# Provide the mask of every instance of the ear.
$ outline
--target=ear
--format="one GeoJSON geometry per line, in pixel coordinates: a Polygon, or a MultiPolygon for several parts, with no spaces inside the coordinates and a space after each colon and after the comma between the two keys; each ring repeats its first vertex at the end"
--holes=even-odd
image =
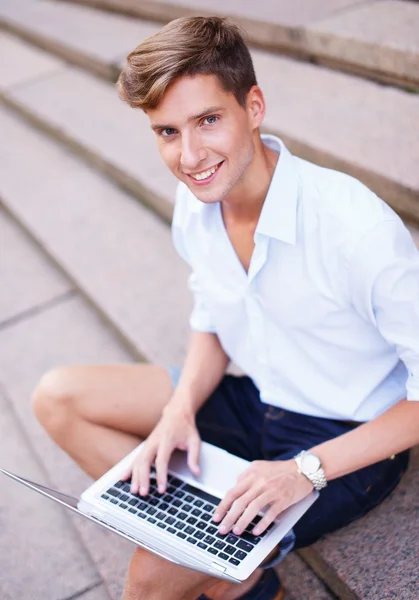
{"type": "Polygon", "coordinates": [[[256,129],[260,127],[264,118],[266,110],[265,100],[262,91],[259,87],[255,85],[249,90],[246,101],[247,110],[252,129],[256,129]]]}

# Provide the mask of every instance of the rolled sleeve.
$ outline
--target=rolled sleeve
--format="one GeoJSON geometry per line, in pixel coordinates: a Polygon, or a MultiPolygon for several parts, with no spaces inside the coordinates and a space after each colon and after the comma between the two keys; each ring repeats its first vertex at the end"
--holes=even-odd
{"type": "Polygon", "coordinates": [[[350,262],[350,271],[351,297],[356,310],[366,319],[373,323],[388,343],[394,346],[408,373],[406,385],[407,399],[419,401],[419,253],[408,230],[399,219],[395,218],[378,224],[357,243],[350,262]]]}
{"type": "Polygon", "coordinates": [[[194,331],[213,333],[217,333],[212,322],[210,314],[206,306],[198,280],[195,273],[192,273],[189,278],[188,283],[188,287],[192,292],[194,300],[194,306],[189,320],[190,326],[194,331]]]}

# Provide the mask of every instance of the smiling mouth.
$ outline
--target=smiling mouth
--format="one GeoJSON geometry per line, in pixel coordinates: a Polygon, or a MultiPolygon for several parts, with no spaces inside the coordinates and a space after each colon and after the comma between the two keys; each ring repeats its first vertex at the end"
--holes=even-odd
{"type": "Polygon", "coordinates": [[[210,178],[219,168],[223,163],[225,161],[223,161],[218,164],[212,167],[211,168],[196,174],[189,174],[187,175],[196,181],[203,181],[210,178]]]}

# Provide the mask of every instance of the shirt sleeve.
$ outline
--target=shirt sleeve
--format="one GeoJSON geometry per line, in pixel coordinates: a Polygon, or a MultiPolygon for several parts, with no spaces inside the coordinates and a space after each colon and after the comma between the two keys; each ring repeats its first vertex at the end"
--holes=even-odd
{"type": "Polygon", "coordinates": [[[407,388],[407,399],[419,401],[419,253],[409,232],[400,219],[396,218],[380,222],[360,239],[355,246],[349,262],[349,280],[352,302],[360,315],[374,324],[389,344],[393,345],[408,371],[407,388]]]}
{"type": "Polygon", "coordinates": [[[183,260],[189,265],[192,270],[188,280],[188,286],[192,293],[193,297],[193,308],[190,316],[189,323],[192,330],[201,332],[216,333],[216,330],[212,322],[210,314],[205,302],[204,293],[197,274],[194,270],[187,247],[187,241],[185,238],[185,232],[188,222],[189,212],[187,206],[187,200],[186,191],[183,186],[178,186],[175,208],[172,224],[172,239],[176,250],[183,260]]]}

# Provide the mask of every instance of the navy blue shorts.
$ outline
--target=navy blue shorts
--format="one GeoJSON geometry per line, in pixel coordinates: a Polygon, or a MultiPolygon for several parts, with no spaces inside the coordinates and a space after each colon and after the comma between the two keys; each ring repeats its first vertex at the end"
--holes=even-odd
{"type": "MultiPolygon", "coordinates": [[[[218,387],[197,414],[197,426],[202,439],[249,461],[260,460],[284,460],[292,458],[299,452],[310,448],[347,432],[358,425],[336,420],[307,416],[267,405],[261,402],[258,390],[249,377],[226,375],[218,387]]],[[[393,457],[329,482],[327,487],[321,491],[318,499],[293,528],[296,538],[294,549],[312,544],[324,535],[346,525],[362,516],[379,504],[396,487],[408,465],[409,452],[405,451],[393,457]]],[[[180,369],[171,366],[168,370],[175,386],[180,374],[180,369]]]]}

